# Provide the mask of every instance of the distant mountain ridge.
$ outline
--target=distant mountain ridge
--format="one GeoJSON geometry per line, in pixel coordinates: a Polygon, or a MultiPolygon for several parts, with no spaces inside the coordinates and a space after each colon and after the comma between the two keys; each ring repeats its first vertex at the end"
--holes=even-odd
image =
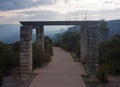
{"type": "MultiPolygon", "coordinates": [[[[109,29],[109,35],[111,38],[111,35],[120,34],[120,19],[118,20],[113,20],[107,21],[107,26],[109,29]]],[[[73,26],[69,28],[68,28],[67,32],[80,31],[80,26],[78,25],[74,25],[76,26],[73,26]]]]}
{"type": "Polygon", "coordinates": [[[78,25],[74,25],[76,26],[70,27],[68,28],[67,31],[68,32],[80,31],[80,26],[78,25]]]}
{"type": "Polygon", "coordinates": [[[107,25],[110,30],[110,37],[111,35],[120,34],[120,18],[119,20],[115,20],[107,21],[107,25]]]}
{"type": "MultiPolygon", "coordinates": [[[[16,24],[3,24],[5,25],[0,25],[0,41],[2,41],[7,43],[16,42],[14,41],[19,41],[20,39],[20,26],[22,25],[16,24]]],[[[119,34],[120,34],[120,19],[118,20],[113,20],[107,21],[107,25],[110,30],[110,38],[112,35],[119,34]]],[[[72,27],[69,27],[67,30],[67,32],[80,31],[80,26],[76,25],[72,27]]],[[[54,36],[54,34],[61,32],[57,30],[55,31],[56,30],[52,31],[45,31],[45,35],[47,35],[51,37],[52,39],[54,36]]],[[[35,40],[35,34],[33,34],[33,40],[35,40]]]]}
{"type": "MultiPolygon", "coordinates": [[[[14,24],[3,24],[5,25],[0,25],[0,41],[2,41],[6,43],[11,43],[17,41],[21,40],[20,39],[20,26],[22,25],[14,24]]],[[[54,37],[54,34],[60,32],[57,30],[52,30],[50,31],[44,31],[45,35],[47,35],[52,38],[54,37]]],[[[34,42],[36,38],[36,37],[34,29],[33,28],[33,33],[32,38],[34,42]]]]}

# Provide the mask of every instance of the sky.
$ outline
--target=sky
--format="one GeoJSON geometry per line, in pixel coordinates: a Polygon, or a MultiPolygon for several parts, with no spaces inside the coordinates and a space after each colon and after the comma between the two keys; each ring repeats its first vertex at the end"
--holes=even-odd
{"type": "Polygon", "coordinates": [[[86,16],[87,21],[88,20],[102,20],[100,19],[111,20],[120,19],[120,0],[0,0],[0,24],[19,24],[19,21],[59,21],[57,20],[61,21],[66,20],[64,21],[75,20],[84,20],[86,16]]]}

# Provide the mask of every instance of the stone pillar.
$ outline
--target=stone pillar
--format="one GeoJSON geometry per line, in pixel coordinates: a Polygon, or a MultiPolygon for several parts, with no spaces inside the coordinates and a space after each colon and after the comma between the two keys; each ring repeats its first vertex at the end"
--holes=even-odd
{"type": "Polygon", "coordinates": [[[32,70],[32,28],[27,26],[21,26],[20,33],[20,68],[21,74],[29,74],[32,70]]]}
{"type": "Polygon", "coordinates": [[[87,28],[87,53],[86,64],[86,68],[88,75],[95,75],[98,68],[98,26],[94,25],[88,25],[87,28]]]}
{"type": "Polygon", "coordinates": [[[87,31],[85,27],[86,26],[81,26],[81,31],[80,29],[81,35],[80,33],[81,37],[81,40],[80,38],[81,44],[81,61],[84,65],[86,63],[87,53],[87,31]]]}
{"type": "Polygon", "coordinates": [[[42,26],[40,26],[36,28],[36,44],[37,48],[42,48],[44,51],[44,27],[42,26]]]}

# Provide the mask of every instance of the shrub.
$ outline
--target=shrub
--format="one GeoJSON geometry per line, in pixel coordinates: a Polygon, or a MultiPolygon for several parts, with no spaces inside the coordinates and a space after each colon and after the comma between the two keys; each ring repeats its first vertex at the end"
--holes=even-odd
{"type": "Polygon", "coordinates": [[[108,82],[108,79],[106,75],[107,73],[107,69],[106,68],[108,67],[102,67],[98,69],[98,71],[97,76],[101,84],[102,83],[104,84],[108,82]]]}

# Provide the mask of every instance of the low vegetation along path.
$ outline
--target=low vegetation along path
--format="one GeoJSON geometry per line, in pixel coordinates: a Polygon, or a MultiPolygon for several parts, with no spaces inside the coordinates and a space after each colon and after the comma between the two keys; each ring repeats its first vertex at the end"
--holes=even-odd
{"type": "Polygon", "coordinates": [[[32,82],[31,81],[30,87],[85,87],[85,84],[81,76],[83,74],[85,74],[85,72],[80,62],[74,62],[70,54],[71,53],[69,53],[65,51],[60,48],[56,47],[53,48],[54,55],[51,63],[49,63],[49,65],[45,67],[38,69],[37,72],[38,74],[32,82]]]}

